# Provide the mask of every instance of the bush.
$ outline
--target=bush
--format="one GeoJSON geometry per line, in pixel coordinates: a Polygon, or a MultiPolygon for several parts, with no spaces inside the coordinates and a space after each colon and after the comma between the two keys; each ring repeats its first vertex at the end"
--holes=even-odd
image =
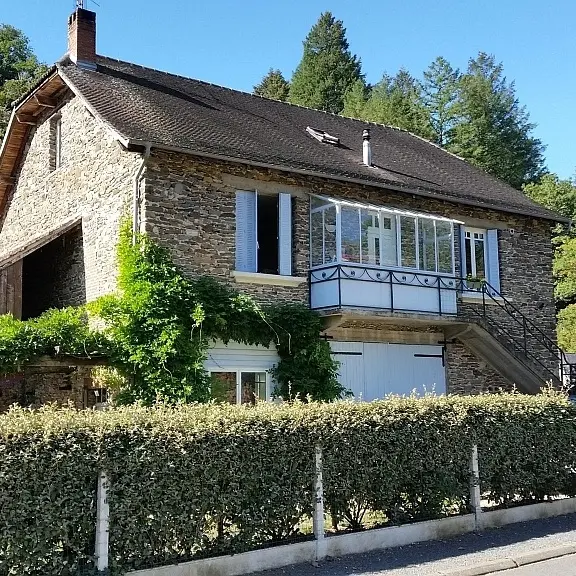
{"type": "Polygon", "coordinates": [[[48,408],[37,411],[15,409],[0,418],[0,576],[82,574],[93,568],[96,481],[99,470],[106,470],[110,481],[110,558],[113,573],[219,554],[235,553],[299,537],[312,512],[315,446],[322,446],[325,501],[335,527],[357,529],[367,526],[366,512],[390,524],[466,512],[469,495],[469,461],[472,444],[479,445],[481,486],[486,495],[501,505],[576,493],[576,408],[557,395],[531,397],[505,394],[496,396],[391,399],[375,403],[291,404],[262,404],[252,407],[213,404],[146,408],[133,406],[101,412],[48,408]]]}

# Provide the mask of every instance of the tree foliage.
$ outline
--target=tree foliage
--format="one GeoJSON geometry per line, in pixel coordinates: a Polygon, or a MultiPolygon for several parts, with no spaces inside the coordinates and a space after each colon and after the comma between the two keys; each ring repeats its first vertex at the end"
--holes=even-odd
{"type": "Polygon", "coordinates": [[[9,113],[7,109],[12,102],[16,100],[23,94],[47,71],[47,67],[39,62],[33,52],[28,39],[21,31],[9,25],[0,24],[0,141],[3,136],[9,119],[9,113]]]}
{"type": "Polygon", "coordinates": [[[576,181],[572,179],[561,180],[556,174],[549,173],[542,176],[539,181],[526,184],[523,188],[524,193],[536,202],[555,212],[571,219],[576,219],[576,181]]]}
{"type": "Polygon", "coordinates": [[[254,86],[253,89],[254,94],[271,99],[282,101],[286,101],[289,95],[290,85],[278,69],[275,70],[271,68],[267,74],[263,78],[260,83],[254,86]]]}
{"type": "Polygon", "coordinates": [[[418,81],[403,68],[393,77],[385,74],[379,82],[369,89],[363,88],[363,81],[357,81],[345,95],[343,114],[365,120],[393,126],[410,131],[423,137],[431,138],[433,135],[427,111],[423,105],[421,87],[418,81]]]}
{"type": "Polygon", "coordinates": [[[423,74],[422,91],[422,100],[428,114],[429,122],[433,132],[432,140],[441,146],[445,146],[457,121],[458,88],[460,79],[460,72],[453,69],[449,62],[442,57],[437,57],[423,74]]]}
{"type": "Polygon", "coordinates": [[[447,143],[448,149],[518,189],[525,183],[535,180],[543,173],[543,144],[531,134],[535,125],[529,121],[529,115],[524,107],[520,105],[516,96],[514,82],[508,82],[504,75],[502,63],[497,63],[493,56],[480,52],[476,59],[470,59],[467,71],[460,78],[458,84],[458,100],[456,106],[458,117],[447,143]]]}
{"type": "Polygon", "coordinates": [[[362,79],[360,60],[350,52],[345,29],[342,21],[336,20],[330,12],[324,12],[305,38],[302,59],[294,73],[291,81],[289,102],[333,113],[340,113],[344,106],[344,98],[346,93],[355,82],[362,79]]]}

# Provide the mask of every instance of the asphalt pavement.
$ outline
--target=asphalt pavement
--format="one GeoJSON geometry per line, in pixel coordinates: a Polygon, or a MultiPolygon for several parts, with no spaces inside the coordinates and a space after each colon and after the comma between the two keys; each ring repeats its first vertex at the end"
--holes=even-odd
{"type": "MultiPolygon", "coordinates": [[[[505,527],[445,540],[422,543],[323,561],[316,566],[303,564],[256,573],[260,576],[436,576],[449,574],[455,576],[474,567],[505,559],[525,556],[540,551],[576,544],[576,514],[509,525],[505,527]]],[[[507,576],[533,576],[541,574],[548,576],[576,576],[576,562],[573,555],[555,560],[551,560],[498,573],[507,576]],[[542,570],[534,572],[525,570],[542,570]]]]}
{"type": "Polygon", "coordinates": [[[572,555],[568,555],[560,558],[536,563],[518,568],[496,573],[493,572],[486,576],[494,576],[497,574],[500,576],[576,576],[576,556],[572,555]]]}

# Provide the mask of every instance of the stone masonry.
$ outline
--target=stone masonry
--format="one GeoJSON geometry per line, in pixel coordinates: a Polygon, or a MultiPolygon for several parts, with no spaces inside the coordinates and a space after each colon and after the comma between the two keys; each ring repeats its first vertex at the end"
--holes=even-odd
{"type": "Polygon", "coordinates": [[[85,292],[84,299],[88,301],[114,290],[116,274],[116,249],[120,219],[129,213],[132,194],[132,181],[141,160],[141,155],[126,151],[100,122],[96,120],[77,98],[71,98],[57,111],[61,117],[61,167],[56,169],[51,158],[54,144],[50,145],[51,129],[50,117],[38,125],[26,149],[17,184],[8,200],[6,217],[0,224],[0,267],[2,262],[62,227],[81,223],[84,255],[85,292]]]}
{"type": "MultiPolygon", "coordinates": [[[[171,250],[177,262],[191,275],[208,274],[233,282],[230,276],[235,264],[235,193],[237,189],[255,189],[273,184],[278,192],[294,189],[316,194],[399,208],[410,209],[461,220],[470,225],[499,229],[501,291],[551,339],[555,341],[555,310],[553,297],[551,223],[542,220],[485,209],[454,204],[444,201],[352,184],[287,173],[233,163],[210,160],[174,153],[154,151],[147,165],[144,213],[144,230],[171,250]],[[252,183],[251,187],[239,187],[233,185],[235,177],[252,183]]],[[[475,392],[507,388],[508,384],[492,369],[472,355],[459,343],[447,344],[447,378],[450,392],[475,392]]],[[[309,201],[303,193],[295,196],[293,228],[293,276],[306,276],[309,264],[309,201]]],[[[304,284],[297,287],[239,284],[238,288],[264,302],[277,301],[308,302],[308,286],[304,284]]],[[[481,304],[458,305],[463,321],[473,318],[473,309],[481,304]]],[[[508,322],[497,306],[491,305],[492,314],[501,315],[500,321],[508,322]]],[[[458,245],[456,241],[456,273],[460,274],[458,245]]],[[[545,358],[552,366],[555,359],[545,358]]]]}
{"type": "MultiPolygon", "coordinates": [[[[235,190],[264,190],[268,193],[290,192],[293,199],[293,276],[307,278],[309,266],[309,193],[448,216],[476,226],[499,229],[501,289],[503,294],[535,322],[551,339],[555,338],[555,311],[553,297],[551,229],[549,222],[486,209],[463,206],[440,200],[365,186],[175,153],[153,150],[146,164],[141,207],[141,229],[170,250],[176,262],[190,275],[211,275],[234,284],[231,274],[235,266],[235,190]]],[[[61,107],[49,114],[35,130],[26,150],[17,185],[8,200],[6,217],[0,224],[0,266],[53,232],[67,231],[81,223],[86,301],[113,291],[116,285],[116,247],[121,217],[130,214],[134,179],[143,155],[125,150],[99,121],[95,119],[77,98],[69,95],[61,107]],[[54,163],[55,132],[49,118],[55,113],[60,115],[61,147],[59,168],[54,163]]],[[[507,386],[495,372],[457,343],[448,343],[446,355],[449,392],[463,393],[495,389],[507,386]]],[[[265,284],[236,284],[237,288],[264,302],[280,301],[308,303],[308,285],[305,281],[296,286],[265,284]]],[[[473,302],[460,307],[463,320],[468,320],[473,302]]],[[[410,328],[407,332],[427,329],[410,328]]]]}

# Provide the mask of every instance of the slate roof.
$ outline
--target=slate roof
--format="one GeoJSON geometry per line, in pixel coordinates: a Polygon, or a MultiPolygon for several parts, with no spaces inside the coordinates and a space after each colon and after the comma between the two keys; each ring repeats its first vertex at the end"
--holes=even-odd
{"type": "Polygon", "coordinates": [[[150,143],[154,146],[272,166],[282,170],[302,171],[333,178],[354,180],[381,187],[391,187],[448,200],[558,221],[564,218],[532,202],[522,193],[433,144],[400,129],[347,118],[263,98],[246,93],[99,56],[96,71],[79,68],[66,59],[58,64],[59,72],[85,100],[92,111],[132,145],[150,143]],[[362,164],[362,130],[370,128],[374,168],[362,164]],[[305,131],[308,126],[324,131],[341,139],[339,147],[317,141],[305,131]]]}

